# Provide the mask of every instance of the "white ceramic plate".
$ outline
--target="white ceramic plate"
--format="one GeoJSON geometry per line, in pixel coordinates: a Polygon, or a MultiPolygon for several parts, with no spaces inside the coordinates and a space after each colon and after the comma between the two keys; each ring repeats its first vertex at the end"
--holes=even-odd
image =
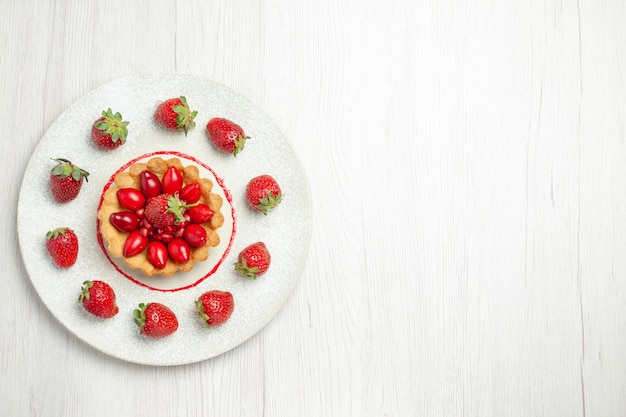
{"type": "Polygon", "coordinates": [[[208,359],[236,347],[262,329],[287,300],[303,270],[311,235],[311,198],[306,176],[297,156],[289,142],[269,117],[250,101],[227,87],[195,75],[159,74],[118,79],[91,92],[72,105],[50,127],[34,151],[26,170],[20,192],[17,223],[21,253],[32,284],[49,310],[65,327],[87,343],[107,354],[130,362],[154,365],[179,365],[208,359]],[[222,243],[217,252],[226,254],[222,263],[210,276],[193,286],[175,291],[154,290],[134,282],[113,266],[97,242],[96,213],[102,191],[112,174],[128,162],[148,153],[169,151],[190,156],[206,165],[221,179],[225,190],[231,194],[236,226],[231,248],[227,248],[232,227],[218,229],[222,243]],[[139,303],[160,302],[167,305],[178,315],[179,327],[175,333],[163,339],[148,339],[140,334],[131,314],[139,303]],[[49,174],[57,157],[68,159],[91,173],[76,200],[58,205],[51,197],[48,186],[49,174]],[[85,312],[77,300],[83,280],[101,279],[111,284],[116,292],[120,313],[111,319],[97,319],[85,312]],[[158,128],[153,119],[154,111],[160,100],[185,95],[191,108],[198,111],[197,126],[187,135],[158,128]],[[109,106],[130,122],[127,143],[113,151],[100,151],[90,141],[90,126],[109,106]],[[239,123],[251,138],[237,158],[218,152],[209,141],[204,127],[211,117],[224,117],[239,123]],[[220,327],[206,328],[195,312],[194,302],[201,293],[212,289],[230,290],[235,300],[235,310],[229,321],[220,327]],[[266,216],[249,208],[245,199],[245,188],[250,178],[265,173],[275,176],[284,194],[283,202],[266,216]],[[45,248],[45,236],[48,231],[61,226],[72,228],[78,235],[80,247],[77,263],[67,270],[61,270],[53,264],[45,248]],[[241,249],[256,241],[264,241],[271,253],[272,263],[267,273],[256,280],[245,279],[234,272],[233,265],[241,249]]]}

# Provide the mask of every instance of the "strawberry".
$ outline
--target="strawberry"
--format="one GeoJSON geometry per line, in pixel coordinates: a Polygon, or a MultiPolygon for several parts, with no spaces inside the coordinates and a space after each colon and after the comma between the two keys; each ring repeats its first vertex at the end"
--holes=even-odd
{"type": "Polygon", "coordinates": [[[226,291],[213,290],[203,293],[195,303],[197,312],[200,318],[206,323],[207,327],[216,326],[220,325],[227,321],[232,314],[234,307],[234,300],[232,294],[226,291]]]}
{"type": "Polygon", "coordinates": [[[260,175],[250,180],[246,189],[246,196],[249,203],[252,207],[266,215],[267,215],[268,211],[277,206],[282,201],[282,193],[280,187],[274,178],[269,175],[260,175]]]}
{"type": "Polygon", "coordinates": [[[143,303],[139,304],[139,309],[135,309],[133,313],[135,322],[140,329],[141,333],[152,338],[159,338],[167,336],[175,332],[178,327],[178,321],[174,312],[166,306],[159,303],[154,302],[146,304],[143,303]]]}
{"type": "Polygon", "coordinates": [[[183,95],[178,98],[172,98],[163,102],[158,106],[154,116],[158,123],[166,128],[173,130],[183,129],[186,137],[189,129],[194,128],[196,124],[194,120],[198,112],[196,111],[191,111],[186,99],[183,95]]]}
{"type": "Polygon", "coordinates": [[[78,239],[74,231],[65,227],[60,227],[46,233],[46,248],[54,263],[61,268],[68,268],[74,265],[77,259],[79,247],[78,239]]]}
{"type": "Polygon", "coordinates": [[[102,112],[102,116],[94,122],[92,126],[91,137],[95,145],[99,148],[105,150],[115,149],[125,143],[128,132],[127,125],[130,123],[122,120],[122,116],[119,112],[113,113],[110,107],[107,110],[102,112]]]}
{"type": "Polygon", "coordinates": [[[179,222],[183,222],[186,220],[183,215],[185,210],[188,206],[176,196],[167,194],[161,194],[150,199],[146,205],[144,213],[145,218],[153,227],[162,228],[175,225],[179,222]]]}
{"type": "Polygon", "coordinates": [[[231,153],[236,157],[239,152],[243,150],[246,140],[250,138],[244,134],[244,130],[237,124],[225,118],[212,118],[207,124],[206,128],[209,138],[217,148],[219,150],[226,153],[231,153]]]}
{"type": "Polygon", "coordinates": [[[263,275],[268,270],[271,261],[271,257],[266,245],[262,242],[257,242],[248,246],[241,251],[238,257],[238,261],[235,265],[235,270],[245,277],[256,279],[257,277],[263,275]]]}
{"type": "Polygon", "coordinates": [[[110,285],[105,282],[97,280],[92,281],[85,281],[83,284],[81,293],[79,297],[79,301],[88,312],[97,317],[104,318],[109,318],[114,316],[118,313],[119,309],[116,302],[116,296],[114,291],[110,285]]]}
{"type": "Polygon", "coordinates": [[[84,181],[88,181],[88,172],[72,164],[72,162],[62,158],[52,159],[58,163],[51,171],[49,179],[50,190],[55,201],[59,203],[66,203],[76,198],[81,188],[84,181]]]}

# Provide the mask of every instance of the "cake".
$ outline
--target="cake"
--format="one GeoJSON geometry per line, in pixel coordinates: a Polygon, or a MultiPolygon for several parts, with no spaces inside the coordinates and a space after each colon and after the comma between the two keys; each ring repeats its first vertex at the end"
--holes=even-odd
{"type": "Polygon", "coordinates": [[[198,167],[191,164],[184,167],[179,158],[174,157],[166,160],[156,155],[146,162],[135,162],[126,169],[115,174],[111,185],[103,192],[98,210],[99,231],[111,257],[117,259],[122,259],[132,269],[139,270],[146,276],[171,276],[177,272],[187,272],[192,270],[195,263],[207,260],[211,248],[220,244],[220,238],[217,231],[224,223],[224,217],[221,211],[223,201],[221,196],[212,192],[213,182],[207,178],[201,178],[198,167]],[[207,238],[189,240],[193,243],[187,245],[188,255],[182,260],[178,253],[173,254],[168,249],[161,262],[155,261],[154,251],[149,251],[148,246],[171,248],[173,239],[183,245],[182,241],[187,241],[187,232],[191,223],[195,231],[204,229],[207,238]],[[168,211],[162,215],[176,218],[167,226],[159,224],[148,215],[148,211],[152,211],[157,199],[167,200],[170,206],[181,206],[177,215],[168,211]],[[158,194],[146,190],[146,177],[157,178],[163,190],[158,194]],[[125,192],[138,197],[130,203],[122,196],[125,192]],[[193,195],[194,188],[196,196],[185,201],[179,195],[193,195]],[[134,250],[129,250],[130,243],[134,243],[134,250]],[[180,182],[172,188],[172,183],[177,183],[176,179],[180,182]],[[115,221],[122,217],[125,222],[115,221]],[[201,215],[194,214],[201,211],[201,215]]]}

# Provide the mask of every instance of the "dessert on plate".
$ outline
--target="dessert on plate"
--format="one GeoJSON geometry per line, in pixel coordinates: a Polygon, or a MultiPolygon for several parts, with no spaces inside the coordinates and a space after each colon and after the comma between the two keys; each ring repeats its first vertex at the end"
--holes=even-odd
{"type": "Polygon", "coordinates": [[[192,164],[184,166],[179,158],[164,159],[156,155],[145,162],[136,162],[114,176],[112,183],[103,193],[98,211],[99,231],[111,257],[121,259],[131,268],[139,270],[147,276],[170,276],[178,271],[185,272],[192,270],[194,263],[208,260],[210,248],[217,246],[221,242],[217,231],[224,223],[224,217],[221,211],[223,201],[220,195],[212,193],[213,181],[207,178],[201,178],[199,168],[192,164]]]}

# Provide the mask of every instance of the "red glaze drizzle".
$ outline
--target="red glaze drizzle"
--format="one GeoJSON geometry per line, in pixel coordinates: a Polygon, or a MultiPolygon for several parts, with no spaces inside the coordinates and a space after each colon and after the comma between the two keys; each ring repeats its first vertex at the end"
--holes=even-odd
{"type": "Polygon", "coordinates": [[[153,287],[142,282],[123,271],[110,256],[105,247],[104,240],[100,232],[100,221],[96,218],[97,239],[98,243],[106,257],[113,266],[117,272],[136,284],[155,291],[170,292],[174,292],[195,287],[217,271],[229,253],[236,233],[236,215],[230,190],[225,187],[223,179],[216,174],[214,170],[204,163],[189,155],[176,151],[155,151],[140,156],[128,162],[116,171],[110,178],[104,187],[99,201],[97,210],[99,210],[103,202],[104,196],[104,192],[112,185],[117,174],[126,170],[133,164],[141,160],[154,156],[172,155],[189,160],[198,165],[200,165],[212,173],[223,192],[231,207],[231,213],[233,221],[232,227],[232,231],[228,245],[221,258],[211,270],[205,275],[193,283],[185,286],[172,289],[162,289],[153,287]]]}

